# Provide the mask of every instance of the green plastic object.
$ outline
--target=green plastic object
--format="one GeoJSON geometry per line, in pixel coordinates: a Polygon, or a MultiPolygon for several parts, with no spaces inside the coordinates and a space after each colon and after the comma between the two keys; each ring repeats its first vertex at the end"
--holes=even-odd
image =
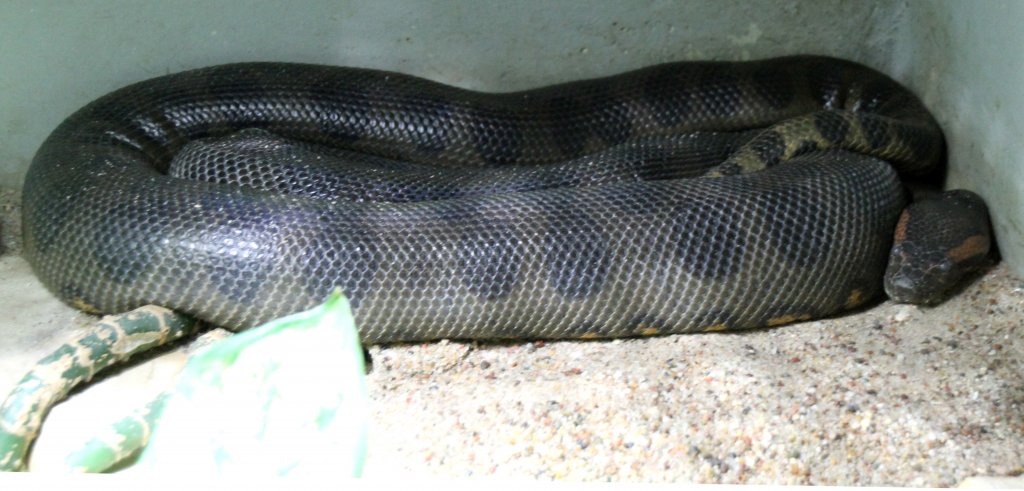
{"type": "MultiPolygon", "coordinates": [[[[30,446],[40,431],[45,417],[52,407],[67,396],[74,388],[86,383],[95,375],[137,354],[194,333],[200,323],[189,316],[156,306],[145,306],[127,313],[105,317],[93,328],[71,339],[41,360],[25,375],[0,406],[0,471],[26,471],[30,446]]],[[[113,458],[120,454],[116,450],[108,453],[113,458]]],[[[123,439],[117,438],[116,443],[123,443],[123,439]]],[[[73,465],[72,470],[81,470],[73,465]]]]}
{"type": "Polygon", "coordinates": [[[270,322],[215,343],[189,359],[174,391],[170,394],[138,463],[127,471],[151,472],[155,474],[187,472],[191,476],[203,475],[282,476],[289,475],[347,477],[360,477],[366,456],[368,403],[363,352],[348,300],[337,290],[319,307],[270,322]]]}
{"type": "Polygon", "coordinates": [[[89,441],[81,448],[67,455],[64,462],[66,471],[77,473],[97,473],[109,471],[116,466],[125,462],[144,447],[163,410],[170,393],[166,391],[141,409],[115,423],[105,432],[89,441]]]}

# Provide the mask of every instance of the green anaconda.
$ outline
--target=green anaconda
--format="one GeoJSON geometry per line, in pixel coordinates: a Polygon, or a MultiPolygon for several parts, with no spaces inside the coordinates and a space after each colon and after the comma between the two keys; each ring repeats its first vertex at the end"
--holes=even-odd
{"type": "MultiPolygon", "coordinates": [[[[622,74],[511,93],[480,93],[386,71],[283,63],[241,63],[198,69],[142,81],[100,98],[67,118],[43,143],[30,167],[24,187],[25,255],[44,284],[63,301],[89,311],[115,313],[154,303],[230,328],[241,329],[319,304],[336,285],[350,298],[364,342],[468,338],[496,339],[613,337],[761,327],[830,315],[879,296],[893,238],[919,227],[899,218],[907,200],[902,181],[937,173],[945,156],[941,129],[919,100],[891,78],[859,64],[822,57],[799,56],[748,62],[684,62],[659,65],[622,74]]],[[[947,258],[959,266],[976,260],[989,240],[959,236],[947,258]]],[[[945,228],[943,212],[924,227],[945,228]]],[[[913,288],[914,279],[889,282],[913,288]]]]}

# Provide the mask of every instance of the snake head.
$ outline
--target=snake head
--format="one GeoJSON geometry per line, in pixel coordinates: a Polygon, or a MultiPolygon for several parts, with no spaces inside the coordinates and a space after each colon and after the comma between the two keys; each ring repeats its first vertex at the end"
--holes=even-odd
{"type": "Polygon", "coordinates": [[[987,208],[980,196],[967,190],[946,191],[937,197],[914,202],[903,211],[896,228],[894,242],[884,280],[884,288],[891,299],[897,302],[930,305],[941,303],[961,282],[968,274],[980,269],[988,264],[992,241],[987,208]]]}

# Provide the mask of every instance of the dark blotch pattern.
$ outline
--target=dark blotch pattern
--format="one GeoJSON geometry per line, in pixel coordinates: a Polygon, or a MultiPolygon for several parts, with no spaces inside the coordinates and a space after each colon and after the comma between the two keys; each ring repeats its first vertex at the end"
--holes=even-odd
{"type": "Polygon", "coordinates": [[[400,110],[396,115],[398,126],[404,127],[411,142],[416,145],[417,150],[426,157],[439,153],[448,147],[451,136],[448,131],[455,114],[449,103],[436,97],[425,95],[409,94],[397,103],[400,110]]]}
{"type": "Polygon", "coordinates": [[[593,97],[598,103],[599,110],[588,119],[596,123],[593,128],[594,132],[605,145],[616,145],[624,142],[632,136],[633,131],[632,127],[634,119],[630,113],[627,102],[611,96],[607,88],[597,92],[593,97]]]}
{"type": "Polygon", "coordinates": [[[767,223],[765,240],[774,248],[782,253],[786,261],[804,268],[812,266],[819,258],[827,256],[833,244],[831,238],[835,235],[823,229],[823,224],[808,219],[823,215],[821,211],[817,209],[818,203],[807,198],[815,191],[797,188],[789,190],[771,191],[766,192],[765,201],[772,204],[772,208],[765,211],[765,218],[767,223]],[[792,237],[800,237],[800,247],[791,247],[792,237]]]}
{"type": "Polygon", "coordinates": [[[723,119],[741,112],[742,106],[742,93],[739,82],[735,75],[719,70],[705,73],[698,83],[707,90],[709,96],[703,99],[705,103],[705,113],[723,119]]]}
{"type": "Polygon", "coordinates": [[[820,134],[833,145],[838,145],[846,140],[850,127],[849,122],[839,114],[832,112],[824,111],[815,115],[814,119],[815,125],[820,134]]]}
{"type": "Polygon", "coordinates": [[[65,228],[70,217],[69,214],[73,207],[68,202],[77,198],[71,195],[65,195],[61,197],[55,197],[48,193],[23,196],[23,212],[25,216],[24,221],[35,222],[43,220],[49,222],[50,226],[45,228],[30,228],[25,231],[24,239],[27,246],[43,254],[51,253],[51,249],[55,244],[60,245],[59,241],[62,233],[66,233],[65,228]]]}
{"type": "Polygon", "coordinates": [[[794,152],[793,157],[803,155],[814,151],[821,150],[820,146],[817,140],[810,139],[806,139],[801,141],[797,147],[794,152]]]}
{"type": "Polygon", "coordinates": [[[767,166],[773,165],[779,161],[785,152],[785,141],[784,137],[774,130],[766,130],[753,140],[749,144],[756,152],[760,160],[767,166]]]}
{"type": "Polygon", "coordinates": [[[330,141],[342,144],[350,144],[359,140],[370,133],[370,112],[373,102],[367,94],[355,88],[345,90],[345,103],[339,107],[328,105],[319,110],[320,116],[317,120],[317,133],[323,136],[315,140],[321,142],[330,141]]]}
{"type": "MultiPolygon", "coordinates": [[[[250,78],[255,82],[242,86],[223,80],[203,80],[201,88],[197,88],[205,97],[205,102],[199,104],[182,106],[181,111],[168,117],[170,121],[189,120],[203,123],[192,127],[190,136],[194,138],[199,137],[224,135],[243,129],[258,126],[266,126],[276,124],[266,116],[275,113],[276,96],[270,88],[259,82],[262,77],[258,72],[241,73],[242,78],[250,78]]],[[[313,121],[302,124],[308,130],[316,127],[313,121]]]]}
{"type": "Polygon", "coordinates": [[[711,199],[706,200],[686,199],[675,209],[671,238],[675,245],[677,258],[688,273],[700,279],[720,279],[736,274],[747,250],[747,242],[742,231],[738,227],[741,218],[731,211],[730,207],[711,199]]]}
{"type": "Polygon", "coordinates": [[[313,222],[316,226],[310,228],[306,236],[297,247],[302,273],[300,279],[308,296],[315,299],[323,298],[336,287],[340,287],[354,308],[358,308],[363,297],[370,293],[372,280],[381,264],[377,245],[369,228],[359,216],[338,216],[334,217],[318,216],[313,222]]]}
{"type": "MultiPolygon", "coordinates": [[[[897,140],[901,142],[906,152],[906,161],[915,162],[927,161],[927,152],[930,150],[936,153],[939,151],[935,145],[928,144],[929,136],[926,131],[906,125],[896,125],[897,140]]],[[[914,168],[911,173],[917,174],[921,170],[914,168]]]]}
{"type": "Polygon", "coordinates": [[[93,232],[94,256],[99,268],[107,278],[119,285],[129,285],[157,263],[157,254],[161,246],[161,232],[166,231],[177,217],[161,208],[137,208],[130,199],[103,211],[102,216],[93,232]],[[140,227],[131,226],[136,223],[145,223],[152,227],[145,230],[140,227]]]}
{"type": "MultiPolygon", "coordinates": [[[[487,231],[476,231],[464,226],[460,234],[458,265],[461,280],[473,294],[487,300],[495,300],[503,298],[511,293],[519,282],[519,267],[525,258],[520,242],[520,236],[508,221],[498,219],[490,221],[487,231]]],[[[491,214],[476,208],[470,202],[465,205],[457,204],[444,213],[444,220],[459,223],[472,223],[473,219],[491,214]]]]}
{"type": "Polygon", "coordinates": [[[481,126],[488,128],[487,132],[474,133],[470,135],[474,142],[474,147],[485,163],[492,165],[507,165],[516,163],[522,152],[521,146],[524,138],[519,121],[514,118],[505,117],[500,114],[482,110],[472,111],[474,121],[481,126]]]}
{"type": "Polygon", "coordinates": [[[560,295],[574,299],[584,298],[598,291],[604,284],[612,257],[608,253],[608,238],[604,232],[602,224],[587,216],[583,215],[553,210],[554,216],[550,218],[549,229],[545,237],[545,264],[547,268],[549,281],[560,295]]]}
{"type": "Polygon", "coordinates": [[[691,89],[695,84],[695,77],[703,68],[699,66],[695,66],[690,70],[682,72],[666,67],[659,68],[645,79],[643,85],[643,91],[644,99],[658,124],[664,127],[670,127],[678,125],[692,116],[695,109],[695,97],[691,89]]]}
{"type": "Polygon", "coordinates": [[[766,102],[770,108],[777,110],[785,108],[795,97],[795,92],[792,79],[789,74],[766,67],[755,71],[751,76],[751,82],[754,92],[766,102]]]}
{"type": "MultiPolygon", "coordinates": [[[[222,295],[243,304],[255,301],[267,279],[279,261],[278,253],[281,234],[289,224],[302,223],[306,221],[305,217],[291,216],[289,210],[272,210],[238,199],[223,199],[223,196],[211,195],[199,201],[203,208],[217,210],[218,216],[213,220],[221,222],[190,238],[192,250],[190,255],[197,264],[196,269],[210,272],[210,280],[222,295]]],[[[201,220],[201,217],[185,216],[190,220],[201,220]]]]}
{"type": "Polygon", "coordinates": [[[879,117],[866,113],[856,113],[858,118],[859,123],[868,145],[873,149],[879,149],[884,147],[890,143],[889,128],[890,125],[879,117]]]}
{"type": "Polygon", "coordinates": [[[562,155],[572,156],[580,155],[583,151],[587,135],[577,115],[582,114],[584,107],[580,102],[570,96],[563,97],[553,97],[547,102],[546,114],[559,115],[573,115],[563,130],[553,134],[554,142],[562,155]]]}

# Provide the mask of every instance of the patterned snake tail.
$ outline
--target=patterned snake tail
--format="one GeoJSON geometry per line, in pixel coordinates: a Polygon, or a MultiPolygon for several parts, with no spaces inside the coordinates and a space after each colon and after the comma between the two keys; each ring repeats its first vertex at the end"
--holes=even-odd
{"type": "Polygon", "coordinates": [[[52,406],[66,397],[74,388],[91,380],[97,373],[126,360],[131,356],[195,333],[199,328],[198,322],[187,316],[159,307],[147,306],[122,315],[104,317],[93,329],[70,340],[52,353],[39,361],[34,369],[25,375],[0,406],[0,472],[26,470],[30,446],[40,431],[45,417],[52,406]]]}
{"type": "Polygon", "coordinates": [[[591,338],[750,328],[830,315],[878,295],[894,228],[906,201],[900,179],[929,174],[942,162],[942,132],[918,99],[888,77],[855,63],[820,57],[790,57],[752,62],[692,62],[661,65],[609,77],[502,94],[473,92],[391,72],[281,63],[245,63],[204,68],[146,80],[106,95],[67,118],[44,142],[29,169],[24,188],[25,255],[44,284],[66,303],[95,312],[122,312],[146,304],[161,305],[237,331],[316,304],[338,285],[350,299],[365,343],[453,338],[591,338]],[[274,176],[261,188],[237,171],[216,172],[231,159],[196,156],[207,180],[191,181],[165,174],[179,152],[204,139],[226,140],[256,135],[302,149],[327,147],[394,163],[384,173],[363,168],[340,174],[369,174],[367,184],[341,185],[325,197],[279,188],[274,176]],[[684,178],[669,158],[655,159],[669,167],[619,165],[617,157],[672,149],[676,143],[720,163],[704,177],[684,178]],[[610,179],[581,178],[597,161],[620,170],[610,179]],[[395,183],[411,180],[405,172],[438,175],[412,191],[395,183]],[[450,186],[450,182],[472,182],[471,189],[450,186]]]}

